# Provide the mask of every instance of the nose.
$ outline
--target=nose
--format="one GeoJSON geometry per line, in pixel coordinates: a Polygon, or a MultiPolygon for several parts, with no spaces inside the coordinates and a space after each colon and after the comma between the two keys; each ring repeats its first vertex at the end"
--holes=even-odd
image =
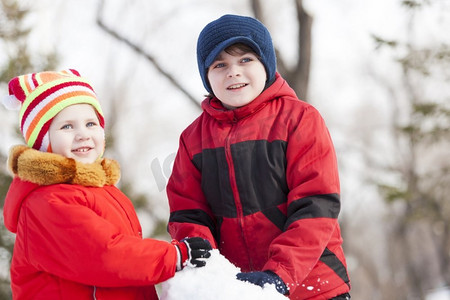
{"type": "Polygon", "coordinates": [[[87,129],[83,128],[78,130],[77,131],[77,132],[75,136],[75,139],[80,141],[89,140],[90,138],[89,134],[88,133],[87,129]]]}
{"type": "Polygon", "coordinates": [[[241,71],[239,66],[235,64],[231,64],[230,66],[229,64],[228,70],[227,77],[231,78],[232,77],[239,76],[241,75],[241,71]]]}

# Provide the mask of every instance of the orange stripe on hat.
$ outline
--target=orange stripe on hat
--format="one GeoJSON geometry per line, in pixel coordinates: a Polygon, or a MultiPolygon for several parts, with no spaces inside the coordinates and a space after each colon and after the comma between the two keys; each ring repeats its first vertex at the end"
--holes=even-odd
{"type": "Polygon", "coordinates": [[[23,89],[26,96],[28,96],[32,91],[32,89],[29,83],[29,78],[33,75],[29,74],[27,75],[25,75],[20,81],[20,83],[23,89]]]}

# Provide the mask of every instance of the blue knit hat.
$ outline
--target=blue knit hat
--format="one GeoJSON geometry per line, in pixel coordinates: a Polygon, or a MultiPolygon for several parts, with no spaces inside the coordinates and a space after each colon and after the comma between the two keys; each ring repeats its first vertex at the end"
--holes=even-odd
{"type": "Polygon", "coordinates": [[[258,20],[250,17],[227,14],[207,24],[200,34],[197,43],[197,58],[200,75],[206,89],[209,93],[214,94],[207,78],[207,72],[209,68],[221,51],[234,44],[241,43],[248,45],[261,57],[261,61],[265,68],[267,75],[266,87],[274,81],[276,69],[276,57],[270,34],[266,27],[258,20]]]}

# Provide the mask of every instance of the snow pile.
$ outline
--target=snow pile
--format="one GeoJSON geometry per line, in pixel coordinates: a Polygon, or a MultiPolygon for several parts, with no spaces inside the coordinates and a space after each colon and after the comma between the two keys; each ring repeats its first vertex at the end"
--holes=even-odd
{"type": "Polygon", "coordinates": [[[450,287],[442,287],[444,288],[437,289],[428,293],[425,297],[425,300],[449,300],[450,298],[450,287]]]}
{"type": "Polygon", "coordinates": [[[200,300],[228,300],[232,299],[249,300],[286,300],[287,298],[277,292],[274,285],[266,285],[264,288],[250,283],[237,280],[235,275],[241,271],[231,263],[215,249],[211,251],[211,256],[207,261],[206,266],[201,268],[196,268],[186,267],[181,271],[177,272],[174,277],[162,283],[162,300],[189,300],[193,299],[200,300]]]}

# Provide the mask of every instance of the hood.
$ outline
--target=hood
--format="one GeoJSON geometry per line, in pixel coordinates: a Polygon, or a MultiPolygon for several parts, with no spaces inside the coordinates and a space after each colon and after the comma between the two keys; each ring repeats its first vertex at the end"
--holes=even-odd
{"type": "Polygon", "coordinates": [[[250,115],[264,107],[269,101],[273,101],[279,98],[286,97],[291,97],[297,99],[297,97],[294,91],[280,75],[279,73],[276,73],[275,82],[266,89],[250,103],[244,106],[231,110],[226,109],[219,100],[215,97],[206,98],[202,103],[203,110],[212,117],[221,122],[234,122],[250,115]]]}
{"type": "Polygon", "coordinates": [[[42,186],[64,183],[67,184],[75,184],[84,186],[99,187],[116,184],[120,178],[120,169],[119,165],[116,161],[104,158],[91,164],[86,164],[52,153],[43,152],[21,145],[12,147],[8,160],[8,165],[10,172],[15,176],[6,195],[3,212],[5,227],[12,232],[16,232],[22,201],[34,190],[42,186]]]}
{"type": "Polygon", "coordinates": [[[17,226],[22,200],[26,198],[32,191],[39,187],[39,185],[32,183],[23,181],[16,177],[12,181],[5,199],[3,210],[4,222],[5,227],[11,232],[16,233],[17,231],[17,226]]]}

